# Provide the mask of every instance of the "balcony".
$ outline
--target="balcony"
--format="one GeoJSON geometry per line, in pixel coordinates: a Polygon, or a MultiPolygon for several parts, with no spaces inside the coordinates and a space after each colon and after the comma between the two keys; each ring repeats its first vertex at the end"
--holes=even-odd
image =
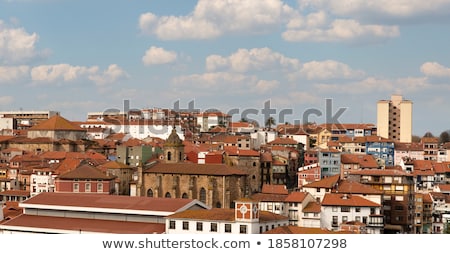
{"type": "Polygon", "coordinates": [[[384,216],[382,215],[370,215],[369,218],[367,225],[369,227],[383,227],[384,225],[384,216]]]}

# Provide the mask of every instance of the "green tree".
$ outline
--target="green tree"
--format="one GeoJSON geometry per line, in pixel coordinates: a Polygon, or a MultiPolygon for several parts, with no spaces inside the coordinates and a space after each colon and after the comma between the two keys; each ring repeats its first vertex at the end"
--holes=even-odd
{"type": "Polygon", "coordinates": [[[276,123],[275,119],[272,117],[270,117],[266,120],[265,125],[266,127],[270,129],[271,129],[272,125],[275,125],[276,123]]]}

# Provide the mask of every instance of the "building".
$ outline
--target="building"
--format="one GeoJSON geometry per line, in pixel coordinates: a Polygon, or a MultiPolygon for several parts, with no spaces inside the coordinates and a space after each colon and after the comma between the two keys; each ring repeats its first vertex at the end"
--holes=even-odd
{"type": "Polygon", "coordinates": [[[384,233],[413,233],[414,231],[413,225],[414,219],[414,214],[415,196],[413,174],[397,169],[378,170],[362,170],[350,173],[349,179],[365,184],[369,185],[375,189],[383,191],[383,198],[382,209],[385,221],[384,233]]]}
{"type": "Polygon", "coordinates": [[[184,211],[168,216],[166,222],[166,233],[169,234],[254,234],[260,234],[279,227],[288,225],[288,217],[275,214],[265,211],[261,211],[258,206],[258,203],[249,199],[235,200],[236,205],[235,208],[216,208],[205,210],[194,210],[184,211]]]}
{"type": "Polygon", "coordinates": [[[339,150],[331,149],[320,149],[318,153],[319,167],[320,165],[321,171],[321,177],[323,178],[331,176],[338,174],[340,174],[341,170],[341,153],[339,150]]]}
{"type": "Polygon", "coordinates": [[[393,140],[397,142],[412,142],[412,101],[408,100],[404,100],[401,95],[392,95],[390,100],[382,100],[378,101],[377,106],[377,135],[378,135],[384,138],[393,140]]]}
{"type": "Polygon", "coordinates": [[[136,174],[130,188],[130,195],[155,197],[178,198],[188,198],[197,199],[211,207],[220,208],[230,208],[234,207],[233,201],[248,196],[250,192],[248,177],[248,173],[236,167],[223,164],[196,164],[184,161],[184,146],[182,141],[174,130],[164,144],[163,158],[144,164],[138,166],[136,174]]]}
{"type": "Polygon", "coordinates": [[[54,116],[59,114],[59,112],[55,111],[24,111],[20,110],[22,111],[4,111],[0,112],[0,118],[3,119],[12,119],[13,124],[9,126],[15,128],[20,129],[27,129],[33,126],[54,116]]]}
{"type": "Polygon", "coordinates": [[[212,128],[216,126],[220,126],[227,127],[231,121],[232,116],[219,111],[209,111],[211,112],[206,112],[198,113],[196,117],[197,118],[196,122],[200,127],[200,132],[207,132],[212,128]]]}
{"type": "Polygon", "coordinates": [[[181,211],[189,210],[208,209],[206,205],[197,200],[187,199],[137,197],[80,193],[46,193],[39,194],[18,204],[23,210],[23,214],[0,224],[0,231],[3,230],[3,234],[26,233],[81,234],[103,233],[118,234],[144,234],[165,233],[165,217],[181,211]]]}
{"type": "Polygon", "coordinates": [[[60,175],[55,178],[55,192],[70,193],[88,193],[105,194],[109,194],[118,193],[118,189],[115,185],[116,176],[112,175],[107,175],[97,168],[91,165],[87,162],[83,162],[75,169],[60,175]]]}
{"type": "Polygon", "coordinates": [[[375,234],[381,234],[384,225],[383,221],[383,217],[381,213],[381,205],[357,195],[334,193],[326,193],[321,204],[321,228],[325,228],[331,230],[339,230],[342,224],[345,224],[349,222],[365,223],[368,233],[375,234]]]}

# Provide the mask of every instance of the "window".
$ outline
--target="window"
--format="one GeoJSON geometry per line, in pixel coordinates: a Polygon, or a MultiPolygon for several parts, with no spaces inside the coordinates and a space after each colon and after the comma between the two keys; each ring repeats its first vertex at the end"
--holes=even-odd
{"type": "Polygon", "coordinates": [[[337,216],[333,216],[332,219],[332,226],[334,227],[338,226],[338,217],[337,216]]]}
{"type": "Polygon", "coordinates": [[[200,201],[204,203],[206,203],[206,192],[205,188],[202,187],[200,190],[200,201]]]}
{"type": "Polygon", "coordinates": [[[338,210],[339,209],[335,206],[333,206],[332,209],[333,212],[337,212],[338,210]]]}
{"type": "Polygon", "coordinates": [[[240,225],[240,234],[247,234],[247,225],[240,225]]]}
{"type": "Polygon", "coordinates": [[[86,183],[85,186],[85,192],[91,192],[91,184],[90,183],[86,183]]]}
{"type": "Polygon", "coordinates": [[[355,207],[355,212],[360,212],[361,210],[361,208],[359,207],[355,207]]]}
{"type": "Polygon", "coordinates": [[[348,217],[347,216],[343,216],[342,219],[343,224],[344,223],[348,221],[348,217]]]}
{"type": "Polygon", "coordinates": [[[176,225],[175,221],[169,221],[169,229],[175,229],[176,228],[175,224],[176,225]]]}
{"type": "Polygon", "coordinates": [[[79,192],[79,183],[74,183],[73,186],[73,192],[79,192]]]}
{"type": "Polygon", "coordinates": [[[225,233],[231,233],[231,224],[225,224],[225,233]]]}
{"type": "Polygon", "coordinates": [[[182,226],[183,230],[189,230],[189,222],[185,221],[183,221],[182,226]]]}
{"type": "Polygon", "coordinates": [[[203,223],[201,222],[197,222],[196,225],[196,230],[199,231],[203,231],[203,223]]]}
{"type": "Polygon", "coordinates": [[[103,192],[103,183],[97,183],[97,192],[103,192]]]}
{"type": "Polygon", "coordinates": [[[210,232],[217,232],[217,223],[211,223],[210,226],[210,232]]]}
{"type": "Polygon", "coordinates": [[[350,212],[350,207],[344,207],[346,206],[342,207],[341,208],[341,212],[350,212]]]}

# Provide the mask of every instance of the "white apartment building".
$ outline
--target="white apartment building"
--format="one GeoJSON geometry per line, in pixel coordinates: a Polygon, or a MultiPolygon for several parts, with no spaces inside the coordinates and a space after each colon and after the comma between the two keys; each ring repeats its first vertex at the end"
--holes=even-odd
{"type": "Polygon", "coordinates": [[[288,217],[271,213],[266,211],[259,211],[258,203],[249,199],[238,200],[234,209],[220,208],[214,208],[206,210],[195,210],[179,212],[166,217],[166,228],[165,232],[168,234],[260,234],[281,226],[287,226],[289,222],[288,217]]]}
{"type": "Polygon", "coordinates": [[[377,106],[377,135],[379,136],[399,142],[411,142],[412,138],[412,101],[408,100],[404,100],[401,95],[392,95],[390,100],[382,100],[378,101],[377,106]]]}
{"type": "Polygon", "coordinates": [[[381,215],[381,205],[356,195],[333,193],[326,193],[321,205],[321,228],[325,228],[331,230],[338,230],[341,224],[352,221],[366,224],[368,233],[375,234],[380,234],[382,229],[384,226],[383,218],[381,215]]]}
{"type": "Polygon", "coordinates": [[[52,170],[46,169],[37,169],[31,174],[30,179],[30,193],[31,197],[43,192],[54,192],[55,188],[54,184],[56,175],[53,174],[52,170]]]}

